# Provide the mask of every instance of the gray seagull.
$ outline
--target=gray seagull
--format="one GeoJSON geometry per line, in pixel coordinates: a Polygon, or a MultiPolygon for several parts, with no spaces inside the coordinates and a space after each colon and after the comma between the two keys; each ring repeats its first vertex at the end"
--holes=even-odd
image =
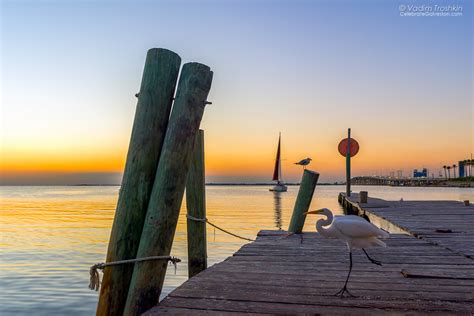
{"type": "Polygon", "coordinates": [[[312,159],[308,157],[309,158],[307,158],[295,163],[296,165],[300,165],[304,167],[302,168],[305,169],[307,165],[309,165],[312,159]]]}

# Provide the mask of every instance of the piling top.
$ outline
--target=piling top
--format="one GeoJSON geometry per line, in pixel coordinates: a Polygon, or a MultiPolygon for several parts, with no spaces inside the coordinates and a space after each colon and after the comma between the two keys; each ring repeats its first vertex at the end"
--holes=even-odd
{"type": "Polygon", "coordinates": [[[208,66],[204,64],[197,62],[188,62],[183,65],[184,68],[185,66],[188,67],[199,68],[203,68],[203,71],[210,71],[211,68],[208,66]]]}
{"type": "Polygon", "coordinates": [[[166,54],[175,55],[179,57],[180,58],[178,54],[168,49],[164,48],[152,48],[147,51],[147,54],[160,54],[158,53],[166,54]]]}
{"type": "Polygon", "coordinates": [[[321,175],[317,172],[312,170],[306,169],[305,168],[304,172],[309,173],[315,175],[319,175],[317,176],[321,175]]]}

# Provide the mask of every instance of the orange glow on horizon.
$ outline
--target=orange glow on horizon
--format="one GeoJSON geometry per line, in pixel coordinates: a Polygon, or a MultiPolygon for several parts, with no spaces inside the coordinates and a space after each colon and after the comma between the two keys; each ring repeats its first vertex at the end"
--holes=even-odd
{"type": "MultiPolygon", "coordinates": [[[[128,144],[113,142],[107,145],[102,142],[98,143],[86,144],[82,143],[69,145],[56,143],[45,147],[38,144],[25,144],[21,147],[11,145],[2,147],[2,157],[0,161],[0,170],[2,177],[11,178],[17,175],[60,173],[122,173],[124,168],[128,144]]],[[[457,159],[465,159],[467,155],[457,143],[446,144],[442,147],[412,143],[402,144],[396,139],[391,141],[377,135],[369,140],[363,137],[357,136],[362,149],[352,161],[353,175],[367,175],[374,174],[376,170],[384,172],[426,167],[436,174],[441,162],[457,163],[457,159]]],[[[276,146],[276,139],[267,135],[257,135],[246,143],[244,139],[239,138],[230,140],[209,131],[206,141],[206,173],[208,177],[230,178],[249,177],[258,178],[262,181],[270,181],[274,165],[276,146]]],[[[294,134],[283,137],[282,167],[284,180],[297,182],[301,175],[301,168],[293,163],[308,156],[314,158],[309,168],[320,173],[322,179],[344,179],[345,159],[337,151],[338,138],[322,139],[311,139],[307,142],[300,141],[294,134]]]]}
{"type": "Polygon", "coordinates": [[[122,172],[124,167],[125,157],[126,154],[116,149],[114,150],[85,149],[81,150],[77,149],[46,149],[48,148],[38,149],[16,148],[8,150],[4,149],[0,163],[0,169],[3,174],[20,174],[40,172],[122,172]]]}

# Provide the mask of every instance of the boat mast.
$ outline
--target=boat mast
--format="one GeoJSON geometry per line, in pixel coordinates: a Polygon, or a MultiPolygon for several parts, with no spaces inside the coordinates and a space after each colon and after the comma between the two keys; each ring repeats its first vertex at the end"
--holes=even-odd
{"type": "Polygon", "coordinates": [[[278,163],[279,167],[279,173],[278,182],[279,184],[282,180],[282,176],[281,163],[281,132],[279,134],[279,140],[278,153],[279,159],[278,163]]]}
{"type": "Polygon", "coordinates": [[[277,151],[275,165],[273,176],[272,180],[277,181],[279,184],[280,180],[281,169],[280,158],[280,153],[281,137],[281,133],[279,137],[279,138],[277,151]]]}

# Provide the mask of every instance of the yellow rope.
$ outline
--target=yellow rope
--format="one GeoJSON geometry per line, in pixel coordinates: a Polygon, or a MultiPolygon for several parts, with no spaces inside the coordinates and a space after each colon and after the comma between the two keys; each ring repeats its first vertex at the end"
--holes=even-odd
{"type": "Polygon", "coordinates": [[[255,241],[255,239],[251,239],[237,235],[222,228],[212,223],[206,218],[203,219],[194,217],[190,215],[186,215],[188,219],[199,222],[203,222],[208,224],[221,231],[237,238],[238,238],[249,241],[255,241]]]}

